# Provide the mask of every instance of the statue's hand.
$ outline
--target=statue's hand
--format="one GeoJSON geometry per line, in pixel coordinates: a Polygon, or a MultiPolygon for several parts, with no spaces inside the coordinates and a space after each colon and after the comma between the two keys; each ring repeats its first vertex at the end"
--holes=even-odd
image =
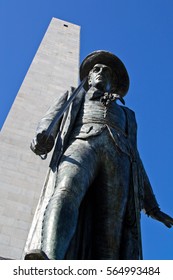
{"type": "Polygon", "coordinates": [[[53,136],[51,134],[47,139],[46,133],[45,135],[45,131],[41,132],[43,133],[36,134],[38,135],[32,140],[30,147],[33,152],[37,155],[45,155],[51,151],[54,145],[55,140],[53,136]]]}
{"type": "Polygon", "coordinates": [[[152,218],[157,220],[161,222],[166,226],[169,228],[171,228],[173,225],[173,218],[161,211],[160,210],[160,209],[156,207],[156,208],[150,211],[149,216],[153,217],[152,218]]]}

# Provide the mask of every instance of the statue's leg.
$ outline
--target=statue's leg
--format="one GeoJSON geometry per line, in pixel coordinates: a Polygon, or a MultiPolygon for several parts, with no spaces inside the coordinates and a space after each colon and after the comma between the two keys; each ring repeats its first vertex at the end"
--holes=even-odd
{"type": "Polygon", "coordinates": [[[42,249],[48,256],[51,259],[64,259],[65,254],[68,248],[70,242],[74,234],[76,228],[78,215],[78,210],[82,200],[88,188],[94,179],[95,175],[97,171],[97,159],[96,154],[86,140],[78,139],[72,143],[66,151],[63,156],[61,162],[59,166],[55,192],[49,202],[47,209],[46,208],[43,224],[42,249]]]}
{"type": "Polygon", "coordinates": [[[130,174],[130,160],[128,156],[120,151],[112,140],[109,134],[104,133],[101,138],[102,142],[102,152],[100,158],[101,163],[100,182],[97,190],[96,211],[97,211],[96,216],[96,225],[97,237],[95,241],[95,251],[96,259],[119,259],[119,252],[120,248],[123,223],[127,202],[129,190],[130,174]]]}

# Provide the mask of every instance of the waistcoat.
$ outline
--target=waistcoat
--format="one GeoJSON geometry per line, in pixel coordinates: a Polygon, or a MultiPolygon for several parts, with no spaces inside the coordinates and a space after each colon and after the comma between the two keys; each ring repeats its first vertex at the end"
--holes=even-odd
{"type": "Polygon", "coordinates": [[[130,156],[129,142],[128,141],[126,132],[127,128],[126,129],[127,124],[126,115],[123,109],[115,101],[111,102],[108,106],[104,106],[100,101],[100,98],[92,99],[87,93],[78,114],[73,129],[72,137],[75,138],[86,139],[90,137],[99,135],[105,129],[107,129],[109,133],[116,145],[120,150],[130,156]]]}

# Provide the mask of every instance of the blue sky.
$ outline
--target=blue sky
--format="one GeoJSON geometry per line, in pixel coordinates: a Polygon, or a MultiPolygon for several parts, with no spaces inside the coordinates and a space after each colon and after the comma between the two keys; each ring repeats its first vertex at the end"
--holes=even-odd
{"type": "MultiPolygon", "coordinates": [[[[81,26],[81,60],[89,53],[98,49],[108,50],[120,57],[126,66],[130,77],[130,89],[125,99],[126,105],[135,111],[138,124],[138,146],[143,162],[148,174],[158,201],[162,210],[173,216],[173,168],[172,164],[173,152],[172,140],[173,136],[173,129],[172,125],[173,113],[172,105],[173,99],[173,73],[172,69],[173,59],[173,4],[172,0],[109,0],[105,1],[91,0],[84,1],[60,0],[0,0],[0,36],[1,40],[0,49],[0,127],[2,126],[23,80],[52,17],[56,17],[81,26]]],[[[144,259],[173,259],[173,229],[168,229],[161,224],[142,214],[142,234],[144,259]]]]}

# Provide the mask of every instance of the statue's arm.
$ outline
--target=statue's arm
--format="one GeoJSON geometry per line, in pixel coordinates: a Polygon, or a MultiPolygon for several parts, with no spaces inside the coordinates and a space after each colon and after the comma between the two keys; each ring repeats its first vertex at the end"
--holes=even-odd
{"type": "MultiPolygon", "coordinates": [[[[45,115],[42,118],[38,124],[36,131],[36,134],[41,133],[44,131],[46,131],[49,126],[52,122],[57,114],[59,112],[66,101],[67,100],[68,92],[67,92],[59,98],[54,101],[54,102],[47,111],[45,115]]],[[[53,131],[52,132],[52,137],[53,135],[55,139],[56,137],[57,133],[60,126],[61,119],[56,125],[53,131]]]]}
{"type": "Polygon", "coordinates": [[[42,118],[38,124],[36,131],[36,135],[31,142],[31,146],[30,147],[33,152],[38,155],[43,155],[49,153],[52,149],[54,145],[55,139],[59,130],[61,122],[61,119],[57,122],[48,138],[47,137],[46,133],[45,133],[49,126],[53,121],[57,114],[61,109],[63,105],[66,101],[68,96],[68,90],[66,93],[59,98],[55,100],[46,113],[42,118]]]}
{"type": "Polygon", "coordinates": [[[144,202],[143,200],[144,209],[143,209],[146,214],[152,218],[157,220],[161,222],[166,226],[170,228],[173,226],[173,218],[168,215],[160,210],[159,206],[152,189],[150,182],[143,165],[141,160],[140,159],[140,164],[141,166],[143,179],[144,185],[144,202]]]}
{"type": "Polygon", "coordinates": [[[136,121],[135,114],[134,112],[130,111],[129,120],[130,118],[131,122],[133,125],[134,136],[133,141],[136,148],[137,154],[136,152],[136,157],[139,168],[141,172],[140,171],[142,177],[144,192],[143,205],[143,209],[146,214],[154,219],[155,219],[161,222],[166,226],[170,228],[171,227],[173,226],[173,218],[161,211],[158,204],[148,177],[139,154],[137,147],[137,125],[136,121]]]}
{"type": "Polygon", "coordinates": [[[148,214],[151,210],[155,208],[159,208],[159,205],[154,194],[152,187],[147,174],[144,167],[141,159],[138,152],[138,163],[140,167],[140,176],[142,176],[143,188],[143,209],[146,214],[148,214]]]}

